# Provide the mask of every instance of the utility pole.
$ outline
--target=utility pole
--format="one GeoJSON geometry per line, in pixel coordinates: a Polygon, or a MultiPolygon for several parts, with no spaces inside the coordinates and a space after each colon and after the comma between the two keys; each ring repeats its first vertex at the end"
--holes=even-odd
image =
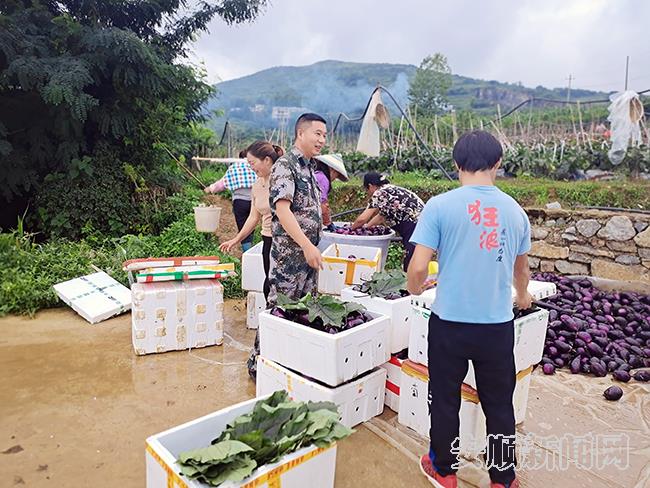
{"type": "Polygon", "coordinates": [[[627,91],[628,87],[628,81],[629,63],[629,56],[630,55],[626,56],[626,60],[625,77],[625,91],[627,91]]]}
{"type": "Polygon", "coordinates": [[[571,101],[570,100],[571,88],[572,79],[573,81],[574,79],[571,73],[568,78],[568,83],[567,98],[567,102],[571,101]]]}

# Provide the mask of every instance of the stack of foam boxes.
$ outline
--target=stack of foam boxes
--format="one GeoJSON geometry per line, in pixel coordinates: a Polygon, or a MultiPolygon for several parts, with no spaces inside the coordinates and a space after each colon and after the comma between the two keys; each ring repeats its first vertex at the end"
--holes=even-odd
{"type": "Polygon", "coordinates": [[[403,361],[407,358],[407,348],[409,344],[410,330],[410,325],[412,321],[412,315],[411,296],[390,300],[379,297],[375,297],[356,291],[353,286],[342,289],[341,300],[360,303],[370,311],[387,316],[390,321],[390,341],[389,346],[391,357],[389,361],[382,366],[387,372],[385,399],[385,405],[397,412],[399,408],[399,400],[401,377],[401,369],[403,361]]]}
{"type": "MultiPolygon", "coordinates": [[[[389,318],[377,312],[369,311],[372,320],[349,330],[335,334],[329,334],[276,316],[265,310],[259,316],[260,354],[257,367],[257,397],[285,388],[293,399],[303,401],[330,401],[338,405],[341,423],[351,427],[382,413],[385,399],[386,370],[379,367],[390,359],[391,328],[389,318]]],[[[332,244],[323,253],[324,268],[319,275],[319,293],[338,295],[347,284],[357,284],[368,278],[381,267],[381,252],[378,248],[332,244]]]]}
{"type": "Polygon", "coordinates": [[[223,287],[218,279],[196,279],[182,280],[182,275],[179,280],[134,282],[131,286],[132,308],[132,341],[135,353],[138,355],[196,348],[223,344],[223,287]]]}
{"type": "Polygon", "coordinates": [[[259,314],[266,309],[266,301],[263,292],[265,277],[263,262],[262,249],[263,243],[260,242],[251,248],[242,255],[242,278],[241,283],[242,289],[248,291],[247,298],[247,307],[246,324],[248,329],[257,329],[259,325],[259,314]]]}
{"type": "MultiPolygon", "coordinates": [[[[435,298],[435,293],[428,293],[411,299],[412,310],[408,357],[401,365],[401,382],[399,392],[399,407],[398,422],[428,438],[430,425],[428,402],[428,324],[432,302],[435,298]]],[[[514,350],[517,378],[513,401],[516,423],[520,425],[525,419],[532,366],[541,361],[548,322],[548,311],[539,309],[514,321],[515,345],[514,350]]],[[[486,440],[485,417],[480,405],[480,394],[477,390],[472,362],[461,388],[461,398],[459,444],[461,454],[470,457],[477,457],[484,448],[486,440]]],[[[551,283],[530,282],[529,290],[536,300],[540,300],[556,293],[555,285],[551,283]]]]}

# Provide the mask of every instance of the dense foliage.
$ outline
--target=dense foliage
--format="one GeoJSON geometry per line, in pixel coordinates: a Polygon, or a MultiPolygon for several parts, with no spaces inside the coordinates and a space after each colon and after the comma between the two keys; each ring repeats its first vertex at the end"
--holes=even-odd
{"type": "MultiPolygon", "coordinates": [[[[1,3],[0,10],[0,154],[4,165],[0,178],[1,199],[8,203],[18,199],[24,201],[36,196],[46,218],[68,219],[72,203],[63,204],[56,193],[69,188],[75,203],[88,198],[98,178],[105,177],[115,186],[113,193],[96,197],[120,199],[124,208],[117,208],[111,222],[97,221],[93,209],[98,202],[91,202],[77,217],[104,231],[120,233],[134,220],[141,221],[139,201],[131,198],[133,191],[165,186],[170,160],[168,149],[177,154],[191,154],[195,133],[192,122],[202,118],[201,107],[213,91],[199,71],[181,62],[186,44],[217,15],[229,24],[252,20],[265,4],[265,0],[222,0],[191,5],[183,0],[124,2],[120,0],[84,1],[62,0],[56,1],[10,0],[1,3]]],[[[57,222],[54,231],[75,238],[65,228],[78,228],[78,222],[57,222]]],[[[40,230],[50,231],[45,224],[40,230]]]]}
{"type": "Polygon", "coordinates": [[[429,116],[442,113],[448,110],[449,105],[447,95],[448,90],[452,85],[452,76],[446,57],[440,53],[435,53],[434,55],[425,57],[416,71],[410,82],[408,93],[409,102],[414,111],[429,116]]]}
{"type": "MultiPolygon", "coordinates": [[[[650,144],[635,148],[629,148],[623,162],[615,168],[608,159],[609,142],[603,139],[586,143],[565,142],[559,141],[543,143],[526,144],[519,142],[507,146],[503,158],[502,167],[506,175],[515,177],[530,176],[560,180],[575,180],[584,179],[586,171],[592,169],[607,171],[614,171],[622,176],[635,176],[641,173],[650,173],[650,144]]],[[[441,176],[440,172],[428,153],[415,146],[411,146],[408,150],[386,151],[377,159],[355,152],[343,154],[348,172],[359,175],[367,171],[389,171],[396,172],[427,171],[433,176],[441,176]]],[[[434,158],[449,172],[453,172],[455,168],[453,163],[451,146],[440,146],[432,150],[434,158]]]]}

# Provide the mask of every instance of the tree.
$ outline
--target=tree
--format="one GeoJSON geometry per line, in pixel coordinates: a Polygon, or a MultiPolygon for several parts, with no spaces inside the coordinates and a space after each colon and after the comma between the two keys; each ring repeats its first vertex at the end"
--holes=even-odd
{"type": "Polygon", "coordinates": [[[409,101],[412,107],[417,107],[418,112],[428,115],[438,114],[444,112],[448,107],[447,93],[452,84],[452,80],[451,71],[448,65],[447,58],[438,52],[433,55],[424,58],[411,81],[408,92],[409,101]]]}
{"type": "Polygon", "coordinates": [[[127,162],[135,167],[152,169],[168,160],[168,155],[155,143],[163,141],[170,147],[186,139],[188,122],[202,119],[201,109],[213,91],[203,75],[194,68],[183,63],[187,45],[216,15],[229,24],[254,20],[268,0],[223,0],[192,2],[185,0],[4,0],[0,5],[0,159],[2,166],[0,177],[0,195],[6,201],[33,196],[49,173],[66,173],[81,160],[92,162],[100,146],[101,152],[97,165],[113,160],[117,167],[127,162]]]}

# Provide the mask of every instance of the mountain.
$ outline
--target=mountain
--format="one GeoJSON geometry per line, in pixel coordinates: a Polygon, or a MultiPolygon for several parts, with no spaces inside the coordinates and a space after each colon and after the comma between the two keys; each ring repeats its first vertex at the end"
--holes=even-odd
{"type": "MultiPolygon", "coordinates": [[[[379,84],[385,86],[402,106],[406,106],[409,81],[417,69],[414,65],[401,64],[356,63],[327,60],[307,66],[286,66],[270,68],[242,78],[222,82],[216,85],[217,93],[208,103],[207,110],[224,109],[224,116],[212,121],[215,126],[227,119],[247,126],[259,128],[275,127],[283,117],[293,121],[299,113],[307,111],[317,112],[332,119],[342,112],[352,117],[362,114],[373,90],[379,84]]],[[[494,113],[499,103],[502,113],[530,97],[541,97],[564,101],[567,96],[566,89],[549,89],[541,86],[530,88],[517,84],[481,80],[453,74],[452,85],[448,93],[449,100],[454,109],[494,113]]],[[[607,97],[606,93],[572,89],[571,100],[603,99],[607,97]]],[[[384,100],[391,112],[397,112],[393,105],[384,100]]]]}

